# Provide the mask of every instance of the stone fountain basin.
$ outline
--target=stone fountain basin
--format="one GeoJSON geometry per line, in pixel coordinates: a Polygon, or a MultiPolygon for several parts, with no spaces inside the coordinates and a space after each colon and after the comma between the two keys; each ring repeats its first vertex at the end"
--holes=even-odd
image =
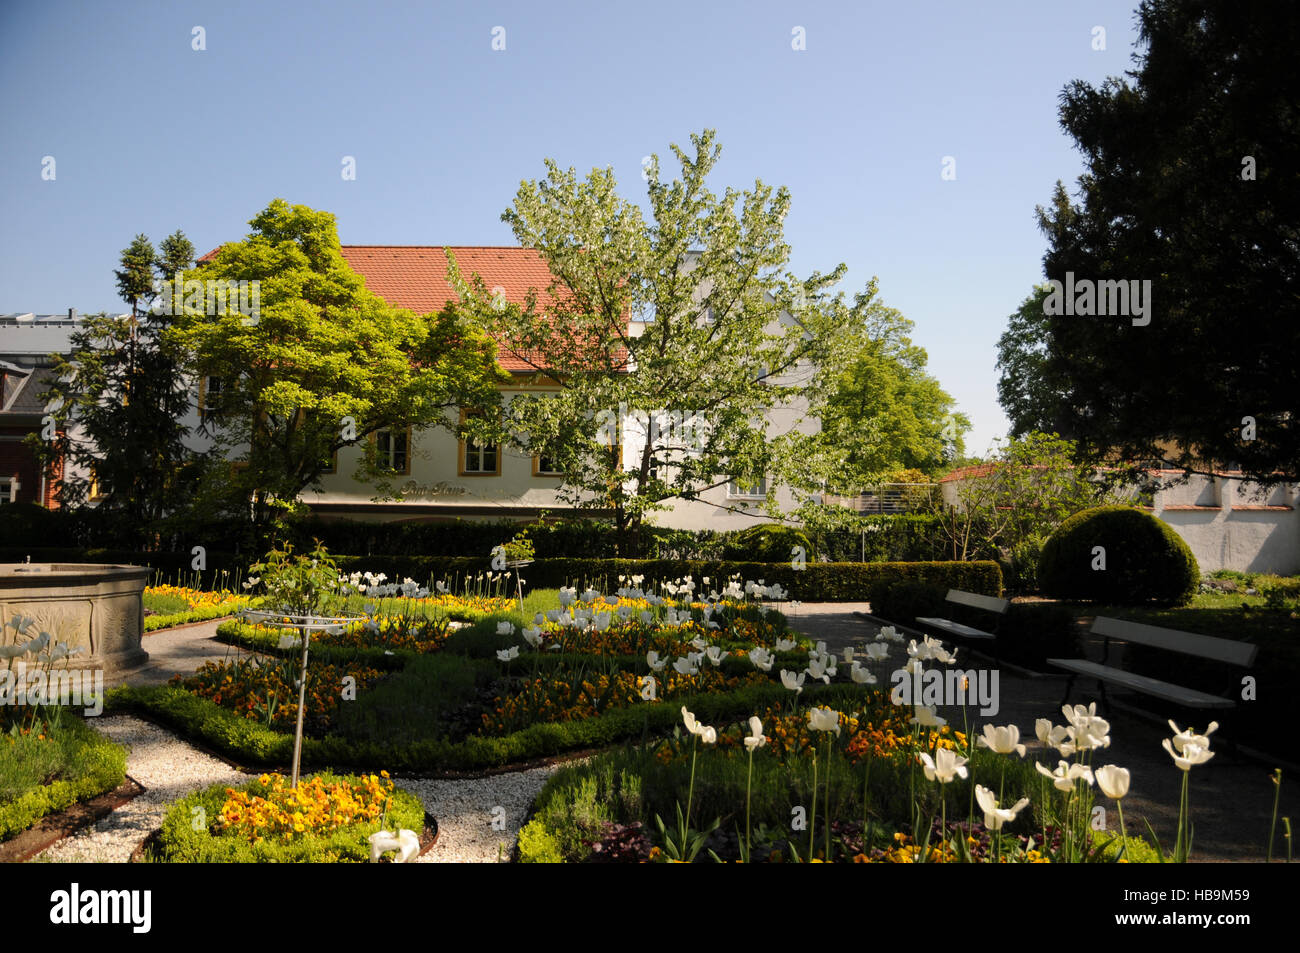
{"type": "Polygon", "coordinates": [[[22,564],[0,564],[0,620],[5,624],[0,644],[10,644],[16,640],[11,623],[15,615],[27,616],[37,621],[30,634],[43,630],[73,647],[82,646],[85,653],[67,660],[71,669],[100,668],[107,672],[141,666],[149,657],[142,647],[143,627],[142,593],[153,570],[141,566],[62,563],[26,563],[22,564]]]}

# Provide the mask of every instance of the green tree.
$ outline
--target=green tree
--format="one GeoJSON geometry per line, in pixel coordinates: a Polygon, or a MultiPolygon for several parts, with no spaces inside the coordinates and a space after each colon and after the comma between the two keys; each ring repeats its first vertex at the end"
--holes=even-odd
{"type": "Polygon", "coordinates": [[[1096,505],[1114,496],[1113,483],[1095,468],[1076,465],[1077,448],[1057,435],[1034,432],[997,447],[985,461],[968,466],[961,478],[952,482],[953,499],[933,496],[928,509],[941,517],[942,531],[951,544],[954,559],[978,558],[1008,552],[1024,542],[1042,543],[1059,524],[1078,511],[1096,505]]]}
{"type": "Polygon", "coordinates": [[[1003,338],[1001,395],[1015,434],[1051,428],[1076,441],[1084,456],[1116,453],[1130,460],[1161,459],[1195,473],[1236,461],[1250,478],[1266,483],[1300,479],[1300,322],[1295,320],[1300,274],[1300,73],[1293,65],[1300,39],[1300,7],[1294,4],[1243,4],[1227,0],[1145,0],[1138,10],[1140,53],[1135,55],[1137,70],[1096,87],[1076,80],[1063,91],[1059,118],[1087,161],[1076,206],[1059,182],[1049,207],[1038,212],[1050,246],[1043,262],[1048,280],[1151,282],[1146,314],[1139,317],[1036,313],[1027,301],[1003,338]]]}
{"type": "Polygon", "coordinates": [[[839,337],[826,289],[840,279],[845,266],[801,280],[785,269],[790,254],[781,226],[790,201],[787,191],[756,182],[752,190],[715,195],[704,185],[720,154],[712,130],[692,137],[693,155],[672,146],[682,174],[672,182],[661,181],[657,155],[647,168],[649,218],[617,194],[613,170],[593,170],[584,181],[548,160],[546,178],[522,183],[512,207],[502,215],[522,245],[539,250],[555,279],[547,289],[534,289],[522,307],[491,298],[481,279],[463,280],[452,260],[450,271],[465,304],[557,390],[517,395],[509,402],[500,432],[527,451],[547,456],[566,476],[560,495],[572,505],[609,511],[630,553],[646,515],[675,499],[690,500],[730,479],[754,480],[771,471],[778,455],[763,420],[767,409],[806,397],[808,370],[832,352],[839,337]],[[620,426],[629,416],[638,420],[631,429],[620,426]]]}
{"type": "Polygon", "coordinates": [[[435,426],[453,429],[458,425],[447,413],[461,406],[492,407],[499,402],[498,384],[509,379],[496,362],[496,343],[457,308],[421,317],[390,305],[369,291],[342,256],[333,215],[277,199],[251,221],[252,230],[245,240],[227,244],[186,278],[186,282],[249,282],[249,293],[236,308],[229,299],[206,308],[191,307],[188,289],[171,338],[185,350],[194,375],[218,379],[221,388],[208,390],[204,427],[223,456],[241,463],[223,478],[233,499],[251,507],[254,527],[266,527],[277,512],[301,510],[298,494],[317,483],[340,449],[360,443],[364,451],[355,478],[375,482],[379,496],[392,495],[391,470],[368,438],[380,431],[435,426]]]}
{"type": "Polygon", "coordinates": [[[927,354],[908,337],[913,325],[898,310],[884,306],[877,298],[877,283],[874,278],[865,291],[858,293],[851,309],[838,302],[836,310],[846,329],[840,348],[818,371],[810,390],[810,412],[822,422],[818,434],[793,442],[789,469],[803,471],[805,487],[814,481],[837,493],[854,494],[900,470],[933,471],[964,452],[963,434],[971,427],[966,415],[955,412],[955,401],[926,370],[927,354]]]}
{"type": "Polygon", "coordinates": [[[164,255],[159,258],[146,235],[138,235],[121,254],[121,267],[114,271],[119,294],[132,308],[126,316],[91,315],[71,337],[72,354],[55,356],[54,377],[45,396],[60,432],[53,441],[34,440],[35,449],[47,465],[62,456],[70,465],[59,487],[60,503],[72,507],[86,503],[92,481],[98,482],[98,507],[121,518],[118,532],[140,541],[183,501],[186,489],[182,477],[195,458],[184,442],[190,431],[184,422],[189,406],[182,365],[163,337],[168,321],[153,312],[159,269],[187,267],[194,250],[180,230],[163,241],[164,255]]]}

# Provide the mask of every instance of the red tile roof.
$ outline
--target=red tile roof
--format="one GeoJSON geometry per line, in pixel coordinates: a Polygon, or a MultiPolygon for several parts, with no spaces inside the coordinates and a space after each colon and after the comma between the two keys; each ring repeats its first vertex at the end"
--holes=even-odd
{"type": "MultiPolygon", "coordinates": [[[[509,303],[523,305],[530,288],[538,291],[538,310],[544,312],[555,300],[546,292],[553,277],[540,253],[533,249],[516,246],[433,246],[341,245],[340,250],[350,267],[365,279],[366,287],[392,305],[423,314],[440,311],[447,303],[457,301],[458,296],[447,280],[448,260],[445,248],[451,248],[462,276],[469,282],[475,274],[481,276],[490,294],[500,287],[509,303]]],[[[509,372],[535,371],[533,365],[502,342],[497,360],[509,372]]],[[[198,260],[202,264],[221,250],[219,246],[198,260]]],[[[626,356],[621,350],[614,357],[618,359],[626,356]]]]}

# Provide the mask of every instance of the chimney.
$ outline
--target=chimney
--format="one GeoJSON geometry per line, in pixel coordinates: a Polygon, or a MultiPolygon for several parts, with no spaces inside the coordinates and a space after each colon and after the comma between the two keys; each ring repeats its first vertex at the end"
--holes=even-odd
{"type": "Polygon", "coordinates": [[[76,321],[77,313],[75,308],[70,308],[68,312],[68,316],[70,321],[76,321]]]}

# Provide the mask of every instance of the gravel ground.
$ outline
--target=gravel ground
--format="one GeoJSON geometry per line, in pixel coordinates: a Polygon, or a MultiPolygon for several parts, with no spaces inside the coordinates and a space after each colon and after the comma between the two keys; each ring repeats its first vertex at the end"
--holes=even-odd
{"type": "MultiPolygon", "coordinates": [[[[166,730],[128,715],[98,718],[93,726],[114,741],[128,746],[127,773],[147,789],[145,793],[80,832],[48,848],[34,859],[52,862],[125,862],[145,836],[160,826],[168,805],[191,791],[216,783],[238,784],[250,778],[220,760],[198,750],[166,730]]],[[[396,784],[419,797],[426,810],[434,815],[439,825],[439,842],[419,861],[438,863],[480,862],[493,863],[512,854],[517,833],[538,792],[555,767],[546,767],[470,780],[397,779],[396,784]]]]}
{"type": "Polygon", "coordinates": [[[397,785],[417,795],[426,808],[438,820],[439,836],[436,845],[418,861],[424,863],[492,863],[509,859],[513,851],[517,834],[534,800],[555,767],[550,766],[468,780],[397,779],[397,785]]]}
{"type": "Polygon", "coordinates": [[[78,833],[55,844],[36,857],[40,861],[98,862],[127,862],[132,852],[145,836],[160,825],[168,805],[193,790],[220,782],[236,784],[248,778],[221,761],[190,746],[168,731],[130,716],[113,716],[95,719],[92,726],[114,741],[128,746],[127,773],[147,789],[145,793],[78,833]]]}

